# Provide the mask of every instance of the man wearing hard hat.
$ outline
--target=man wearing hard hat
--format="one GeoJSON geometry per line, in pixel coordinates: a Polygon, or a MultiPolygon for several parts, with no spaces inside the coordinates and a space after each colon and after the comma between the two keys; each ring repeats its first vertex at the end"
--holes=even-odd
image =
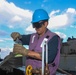
{"type": "MultiPolygon", "coordinates": [[[[11,36],[15,42],[17,38],[22,41],[22,45],[20,45],[19,44],[15,44],[13,50],[13,52],[17,54],[18,52],[18,54],[22,54],[22,55],[26,56],[26,69],[30,64],[32,67],[32,69],[36,70],[40,70],[42,66],[42,49],[43,51],[42,46],[42,41],[43,43],[44,39],[47,39],[47,43],[48,49],[47,47],[48,53],[48,59],[47,57],[48,61],[48,67],[49,75],[55,75],[56,73],[57,68],[58,68],[60,57],[60,37],[56,34],[52,32],[47,28],[48,24],[49,17],[47,12],[45,10],[41,9],[37,9],[33,14],[32,18],[32,22],[31,22],[34,29],[35,27],[36,33],[25,35],[21,35],[21,34],[17,32],[13,32],[11,35],[11,36]],[[21,46],[24,45],[29,45],[29,49],[24,48],[26,47],[21,46]]],[[[44,63],[45,65],[46,57],[46,52],[44,48],[44,63]]],[[[45,72],[44,75],[46,75],[46,71],[43,72],[45,72]]],[[[34,73],[33,73],[34,75],[36,74],[34,73]]]]}

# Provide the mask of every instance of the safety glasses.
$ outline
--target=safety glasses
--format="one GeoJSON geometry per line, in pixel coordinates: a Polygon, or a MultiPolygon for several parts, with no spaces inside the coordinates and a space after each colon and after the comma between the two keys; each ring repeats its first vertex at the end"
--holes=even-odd
{"type": "Polygon", "coordinates": [[[41,26],[45,23],[42,21],[38,22],[32,24],[33,28],[38,28],[36,29],[43,27],[41,26]]]}

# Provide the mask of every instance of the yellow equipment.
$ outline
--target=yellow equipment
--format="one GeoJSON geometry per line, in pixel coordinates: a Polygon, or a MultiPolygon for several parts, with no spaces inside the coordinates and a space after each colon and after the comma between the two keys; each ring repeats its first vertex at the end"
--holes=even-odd
{"type": "Polygon", "coordinates": [[[31,65],[28,65],[26,69],[26,74],[24,75],[32,75],[32,69],[33,69],[31,65]]]}

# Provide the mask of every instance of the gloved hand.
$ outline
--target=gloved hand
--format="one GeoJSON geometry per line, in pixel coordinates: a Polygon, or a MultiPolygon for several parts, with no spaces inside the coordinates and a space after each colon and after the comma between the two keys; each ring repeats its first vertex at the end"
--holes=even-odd
{"type": "Polygon", "coordinates": [[[17,44],[14,44],[13,52],[16,54],[21,54],[25,56],[27,56],[28,52],[28,49],[27,49],[21,45],[17,44]]]}
{"type": "Polygon", "coordinates": [[[21,39],[21,37],[20,33],[16,32],[12,32],[14,33],[11,33],[11,37],[12,37],[14,41],[18,38],[19,39],[21,39]]]}

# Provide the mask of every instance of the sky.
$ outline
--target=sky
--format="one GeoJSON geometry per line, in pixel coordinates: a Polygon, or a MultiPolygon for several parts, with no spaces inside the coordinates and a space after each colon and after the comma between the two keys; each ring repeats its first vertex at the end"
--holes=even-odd
{"type": "Polygon", "coordinates": [[[62,38],[64,39],[63,42],[66,42],[68,37],[72,37],[72,36],[76,38],[76,0],[0,0],[0,42],[1,56],[0,54],[1,58],[3,58],[11,52],[13,51],[13,47],[14,43],[10,35],[11,35],[12,32],[18,32],[23,35],[24,34],[29,34],[35,32],[35,31],[32,27],[31,23],[33,12],[37,9],[42,9],[46,10],[49,15],[50,19],[49,18],[49,23],[48,28],[52,31],[56,33],[62,38]]]}

